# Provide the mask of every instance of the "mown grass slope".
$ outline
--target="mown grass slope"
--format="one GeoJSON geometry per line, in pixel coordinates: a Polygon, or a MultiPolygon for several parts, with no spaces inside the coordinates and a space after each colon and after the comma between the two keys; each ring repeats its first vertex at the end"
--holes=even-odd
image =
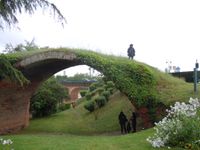
{"type": "Polygon", "coordinates": [[[23,131],[25,133],[31,133],[29,132],[35,133],[39,132],[39,133],[43,132],[46,133],[50,132],[59,133],[67,133],[83,135],[84,134],[88,135],[104,133],[111,132],[116,132],[116,130],[119,134],[118,113],[122,110],[126,113],[129,118],[131,114],[131,113],[134,109],[134,108],[131,103],[124,94],[120,93],[121,92],[116,92],[115,94],[110,97],[110,99],[106,105],[100,109],[97,109],[95,112],[91,113],[87,111],[84,107],[85,102],[88,102],[86,101],[81,103],[81,104],[74,108],[69,109],[69,110],[58,113],[46,118],[36,119],[32,120],[28,128],[23,131]]]}

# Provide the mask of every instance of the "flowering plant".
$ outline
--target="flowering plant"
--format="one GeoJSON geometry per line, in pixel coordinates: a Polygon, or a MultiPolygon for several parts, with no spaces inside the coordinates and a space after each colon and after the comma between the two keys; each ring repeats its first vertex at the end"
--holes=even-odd
{"type": "Polygon", "coordinates": [[[0,150],[2,148],[4,150],[13,150],[15,149],[11,148],[11,146],[13,143],[13,141],[9,139],[6,140],[2,138],[0,138],[0,150]]]}
{"type": "Polygon", "coordinates": [[[170,109],[166,112],[168,113],[166,117],[161,120],[160,122],[156,123],[154,128],[157,132],[152,136],[154,137],[149,137],[148,136],[147,141],[151,143],[153,147],[175,146],[182,147],[188,149],[200,149],[200,102],[198,99],[194,99],[190,98],[189,103],[184,103],[176,102],[174,106],[170,106],[170,109]]]}

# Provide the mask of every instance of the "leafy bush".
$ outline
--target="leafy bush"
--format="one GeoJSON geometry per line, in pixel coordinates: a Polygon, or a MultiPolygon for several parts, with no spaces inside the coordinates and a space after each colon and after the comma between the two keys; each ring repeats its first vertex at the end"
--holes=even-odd
{"type": "Polygon", "coordinates": [[[105,97],[104,96],[100,96],[96,98],[95,101],[96,103],[99,108],[103,107],[106,103],[107,102],[105,97]]]}
{"type": "Polygon", "coordinates": [[[57,112],[57,106],[62,104],[64,99],[68,97],[68,93],[66,89],[53,78],[50,78],[50,79],[46,81],[37,89],[36,93],[32,96],[31,101],[30,110],[32,114],[33,117],[41,117],[50,115],[56,112],[57,112]]]}
{"type": "Polygon", "coordinates": [[[95,90],[99,87],[102,87],[103,86],[103,82],[102,81],[98,81],[93,83],[92,83],[89,88],[90,91],[94,91],[95,90]]]}
{"type": "Polygon", "coordinates": [[[95,89],[95,90],[90,92],[91,96],[95,96],[98,90],[99,89],[95,89]]]}
{"type": "Polygon", "coordinates": [[[92,91],[93,91],[97,89],[98,85],[97,83],[93,83],[89,86],[89,90],[92,91]]]}
{"type": "Polygon", "coordinates": [[[84,108],[91,112],[93,112],[95,109],[95,102],[94,101],[91,101],[87,102],[84,106],[84,108]]]}
{"type": "Polygon", "coordinates": [[[88,90],[80,90],[80,94],[82,98],[83,97],[86,95],[87,91],[88,90]]]}
{"type": "Polygon", "coordinates": [[[156,132],[153,137],[150,137],[146,140],[151,143],[153,147],[176,146],[185,148],[190,149],[200,149],[200,101],[197,99],[193,99],[191,97],[188,104],[184,103],[176,102],[175,105],[170,107],[172,109],[168,110],[167,109],[168,114],[163,120],[157,123],[156,124],[155,128],[156,132]]]}
{"type": "Polygon", "coordinates": [[[104,88],[103,87],[99,87],[97,90],[100,95],[101,95],[101,94],[104,90],[104,88]]]}
{"type": "Polygon", "coordinates": [[[72,104],[65,104],[63,103],[59,105],[59,110],[62,111],[69,109],[70,109],[71,105],[72,104]]]}
{"type": "Polygon", "coordinates": [[[92,95],[89,91],[85,96],[87,100],[91,100],[92,96],[92,95]]]}
{"type": "Polygon", "coordinates": [[[113,82],[111,81],[107,81],[106,85],[106,89],[110,88],[114,88],[115,86],[113,82]]]}
{"type": "Polygon", "coordinates": [[[106,90],[110,92],[110,94],[113,94],[114,90],[113,88],[109,88],[106,90]]]}
{"type": "Polygon", "coordinates": [[[35,117],[41,117],[50,115],[56,112],[57,110],[57,104],[58,102],[54,96],[53,98],[52,92],[48,89],[42,89],[38,91],[31,99],[31,108],[32,116],[35,117]]]}
{"type": "Polygon", "coordinates": [[[105,97],[107,101],[109,100],[110,92],[108,91],[103,91],[101,95],[105,97]]]}

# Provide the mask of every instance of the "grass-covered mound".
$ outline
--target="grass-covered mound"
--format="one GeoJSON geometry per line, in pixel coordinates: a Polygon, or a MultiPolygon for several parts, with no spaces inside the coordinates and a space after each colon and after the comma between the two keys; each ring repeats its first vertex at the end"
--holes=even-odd
{"type": "Polygon", "coordinates": [[[127,95],[129,99],[136,107],[147,106],[153,103],[162,103],[168,106],[176,101],[187,101],[191,97],[195,97],[193,90],[193,84],[184,82],[184,80],[176,78],[169,74],[162,72],[155,68],[143,63],[136,61],[132,61],[126,58],[109,55],[98,54],[94,52],[87,51],[83,51],[75,51],[82,61],[88,65],[93,67],[100,71],[107,77],[114,82],[118,89],[126,95],[127,95]]]}
{"type": "Polygon", "coordinates": [[[32,132],[35,133],[39,132],[40,133],[44,132],[65,133],[77,134],[81,135],[85,134],[87,135],[105,133],[115,132],[119,133],[119,129],[118,116],[119,113],[122,109],[127,115],[127,117],[130,117],[132,112],[134,108],[131,103],[124,94],[120,93],[121,92],[116,92],[115,94],[110,97],[110,99],[107,104],[103,107],[94,111],[95,112],[91,113],[84,108],[84,104],[87,103],[87,100],[81,103],[76,107],[66,111],[62,112],[56,114],[46,118],[36,119],[32,120],[28,128],[23,131],[24,132],[28,133],[32,132]]]}

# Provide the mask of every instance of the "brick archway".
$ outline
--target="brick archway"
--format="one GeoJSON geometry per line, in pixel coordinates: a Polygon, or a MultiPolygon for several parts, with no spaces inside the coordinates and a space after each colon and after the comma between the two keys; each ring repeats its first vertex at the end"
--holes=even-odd
{"type": "MultiPolygon", "coordinates": [[[[29,111],[30,99],[33,94],[40,84],[56,73],[64,69],[75,66],[82,65],[88,65],[79,58],[77,58],[76,54],[70,51],[54,51],[46,51],[28,56],[23,58],[15,63],[14,66],[18,69],[23,73],[25,77],[30,80],[30,84],[22,88],[22,87],[4,79],[0,79],[0,135],[3,134],[12,133],[21,129],[29,125],[29,111]]],[[[96,69],[99,71],[101,70],[96,69]]]]}
{"type": "Polygon", "coordinates": [[[80,94],[80,90],[84,89],[88,89],[88,87],[93,83],[97,81],[93,80],[80,80],[82,81],[76,80],[78,81],[64,81],[60,83],[64,86],[64,87],[68,89],[69,94],[70,98],[70,102],[71,100],[72,102],[77,100],[79,98],[80,94]]]}
{"type": "Polygon", "coordinates": [[[6,80],[0,80],[0,134],[5,134],[17,131],[29,125],[29,108],[30,98],[41,83],[46,80],[54,74],[66,68],[84,64],[78,59],[74,53],[54,51],[47,51],[49,52],[44,52],[37,54],[24,58],[16,63],[15,66],[30,80],[30,84],[22,88],[22,87],[6,80]]]}
{"type": "Polygon", "coordinates": [[[142,87],[144,87],[145,91],[143,98],[150,95],[148,94],[157,89],[154,81],[154,77],[148,67],[144,66],[140,63],[130,62],[136,65],[131,65],[129,60],[125,60],[122,64],[121,61],[117,61],[115,57],[106,57],[105,55],[87,51],[83,52],[78,50],[76,52],[72,50],[64,49],[60,48],[60,49],[44,51],[40,52],[32,52],[24,56],[17,56],[9,61],[16,61],[13,65],[23,73],[25,77],[30,80],[30,84],[22,88],[20,86],[1,78],[0,83],[0,134],[4,134],[16,131],[27,126],[29,122],[29,102],[32,95],[41,83],[46,80],[54,74],[64,69],[75,66],[80,65],[88,65],[102,73],[116,84],[118,89],[128,96],[133,103],[137,108],[137,99],[142,87]],[[124,85],[119,83],[126,83],[131,90],[128,90],[124,85]],[[144,84],[139,84],[138,75],[143,83],[144,84]],[[124,76],[125,77],[130,80],[125,80],[124,76]],[[140,87],[141,88],[137,88],[136,85],[140,87]],[[130,73],[126,74],[126,71],[130,73]],[[132,90],[136,92],[130,91],[132,90]]]}
{"type": "Polygon", "coordinates": [[[73,89],[72,90],[70,94],[70,97],[71,101],[75,101],[79,98],[80,92],[80,87],[77,87],[73,89]]]}

